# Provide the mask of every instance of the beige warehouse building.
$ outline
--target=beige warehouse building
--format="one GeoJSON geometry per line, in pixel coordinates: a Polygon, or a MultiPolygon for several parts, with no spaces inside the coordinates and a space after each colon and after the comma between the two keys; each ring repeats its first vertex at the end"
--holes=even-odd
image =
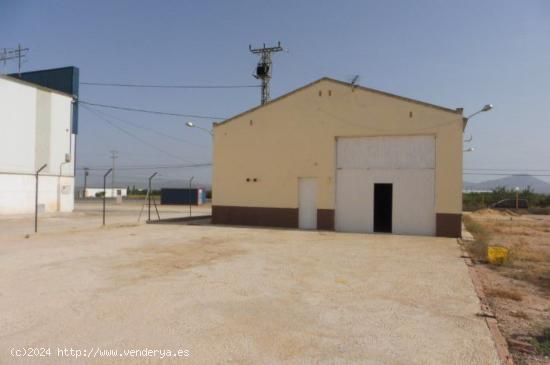
{"type": "Polygon", "coordinates": [[[462,191],[462,147],[464,122],[461,109],[454,110],[327,78],[323,78],[263,105],[240,114],[214,126],[213,187],[213,222],[219,224],[254,225],[357,232],[380,232],[458,237],[461,231],[462,191]]]}

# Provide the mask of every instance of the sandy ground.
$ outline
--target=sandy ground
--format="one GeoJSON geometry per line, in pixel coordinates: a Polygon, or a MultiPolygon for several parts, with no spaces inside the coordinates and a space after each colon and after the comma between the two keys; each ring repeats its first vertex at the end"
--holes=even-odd
{"type": "Polygon", "coordinates": [[[486,209],[468,215],[481,224],[490,232],[488,244],[507,247],[511,250],[510,261],[501,266],[490,265],[479,263],[475,266],[481,280],[490,305],[497,318],[500,329],[508,341],[516,363],[520,365],[531,365],[550,364],[550,358],[537,353],[531,344],[533,337],[541,335],[543,327],[550,327],[550,216],[536,215],[519,215],[509,212],[486,209]]]}
{"type": "Polygon", "coordinates": [[[372,235],[206,226],[166,225],[111,226],[101,229],[74,230],[71,224],[65,224],[70,230],[42,233],[27,239],[14,235],[0,241],[0,364],[111,364],[116,363],[169,364],[448,364],[498,364],[493,342],[483,319],[477,316],[479,303],[456,241],[452,239],[385,235],[372,235]],[[163,358],[158,357],[90,358],[58,357],[58,348],[92,352],[109,349],[152,349],[189,350],[189,357],[163,358]],[[51,357],[11,357],[10,350],[25,347],[51,348],[51,357]]]}

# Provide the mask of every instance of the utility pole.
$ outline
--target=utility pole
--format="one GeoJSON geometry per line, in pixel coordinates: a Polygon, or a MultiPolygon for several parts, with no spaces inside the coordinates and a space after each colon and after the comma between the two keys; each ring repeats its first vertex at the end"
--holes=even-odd
{"type": "Polygon", "coordinates": [[[112,165],[111,185],[112,194],[113,196],[111,197],[114,197],[115,181],[115,161],[118,157],[118,151],[116,150],[111,150],[110,153],[111,153],[112,165]]]}
{"type": "Polygon", "coordinates": [[[250,44],[248,50],[254,54],[260,54],[260,60],[256,68],[256,72],[253,76],[258,79],[262,80],[261,91],[261,104],[263,105],[270,100],[269,83],[271,78],[272,72],[272,66],[271,53],[280,52],[284,50],[281,46],[281,42],[279,41],[277,46],[273,47],[266,47],[264,43],[262,48],[254,48],[254,50],[250,44]]]}

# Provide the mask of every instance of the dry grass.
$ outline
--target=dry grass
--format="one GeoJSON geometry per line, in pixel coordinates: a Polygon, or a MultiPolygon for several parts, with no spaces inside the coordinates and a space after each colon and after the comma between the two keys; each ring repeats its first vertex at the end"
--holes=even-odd
{"type": "Polygon", "coordinates": [[[491,288],[493,289],[486,290],[486,295],[489,297],[494,297],[513,300],[516,301],[521,301],[523,297],[522,296],[519,292],[513,289],[495,288],[491,288]]]}
{"type": "Polygon", "coordinates": [[[515,267],[510,269],[503,273],[506,276],[510,277],[514,279],[528,282],[535,285],[539,288],[545,291],[550,291],[550,264],[542,266],[532,265],[520,267],[521,268],[515,267]]]}
{"type": "Polygon", "coordinates": [[[480,214],[475,212],[465,216],[464,223],[475,239],[470,248],[471,256],[476,255],[478,263],[483,256],[483,250],[487,244],[509,248],[509,256],[504,265],[486,265],[484,270],[492,273],[485,276],[487,280],[484,284],[489,302],[497,317],[507,339],[513,339],[520,335],[526,342],[531,344],[533,352],[528,355],[520,350],[512,348],[515,361],[519,364],[547,363],[541,357],[550,355],[550,331],[548,327],[547,300],[550,296],[550,219],[535,219],[525,216],[504,216],[504,212],[497,214],[490,211],[485,211],[480,214]],[[540,337],[533,329],[546,327],[540,337]],[[528,313],[522,309],[529,308],[528,313]]]}
{"type": "Polygon", "coordinates": [[[488,230],[481,224],[477,222],[469,216],[463,216],[463,220],[467,230],[472,234],[475,240],[473,242],[469,242],[465,243],[465,248],[468,252],[471,257],[476,261],[481,262],[487,262],[487,251],[488,245],[490,238],[490,234],[488,230]]]}
{"type": "Polygon", "coordinates": [[[513,317],[522,319],[526,320],[530,318],[528,314],[523,311],[519,310],[517,311],[513,311],[509,312],[509,315],[513,317]]]}
{"type": "Polygon", "coordinates": [[[544,252],[531,248],[529,244],[524,237],[519,239],[519,243],[515,244],[510,248],[509,261],[512,262],[518,261],[533,262],[543,262],[549,259],[544,252]]]}

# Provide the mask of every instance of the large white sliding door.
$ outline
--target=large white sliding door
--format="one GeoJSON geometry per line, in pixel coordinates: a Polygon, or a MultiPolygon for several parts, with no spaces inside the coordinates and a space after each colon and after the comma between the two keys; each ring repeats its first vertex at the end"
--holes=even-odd
{"type": "Polygon", "coordinates": [[[391,184],[391,232],[401,234],[435,235],[435,136],[404,136],[402,137],[380,137],[338,138],[337,143],[337,153],[335,227],[337,231],[360,232],[373,232],[375,215],[374,202],[374,184],[391,184]]]}

